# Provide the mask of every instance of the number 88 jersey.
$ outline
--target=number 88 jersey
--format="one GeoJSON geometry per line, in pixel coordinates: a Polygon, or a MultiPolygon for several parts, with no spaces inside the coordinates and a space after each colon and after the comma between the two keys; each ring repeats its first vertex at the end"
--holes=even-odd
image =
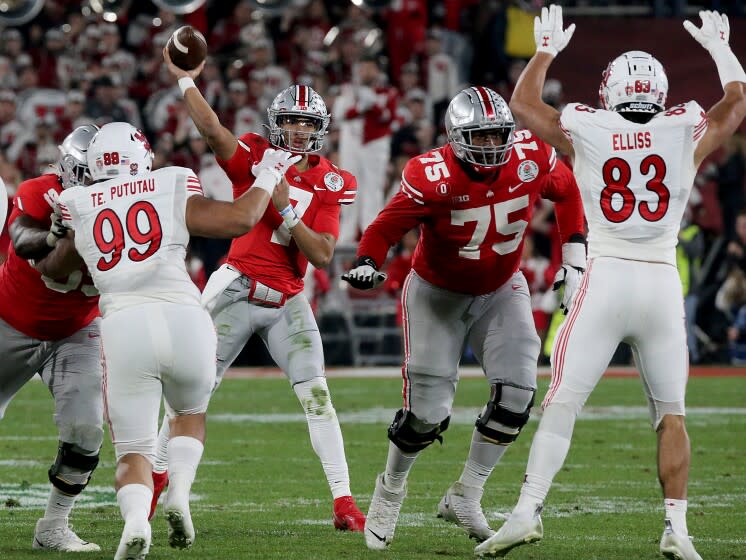
{"type": "Polygon", "coordinates": [[[185,259],[189,235],[186,223],[186,201],[190,196],[202,194],[200,182],[192,170],[179,167],[169,167],[136,176],[121,176],[85,187],[71,187],[60,194],[59,207],[64,223],[75,229],[75,247],[84,260],[101,295],[99,305],[103,315],[133,305],[150,302],[170,302],[199,305],[199,291],[186,272],[185,259]]]}
{"type": "Polygon", "coordinates": [[[560,125],[572,143],[575,152],[574,171],[580,189],[588,224],[588,257],[608,256],[638,260],[661,262],[676,265],[675,249],[681,220],[686,207],[696,173],[693,154],[707,127],[707,115],[695,101],[660,112],[645,124],[633,123],[616,112],[594,109],[578,103],[568,104],[562,111],[560,125]]]}

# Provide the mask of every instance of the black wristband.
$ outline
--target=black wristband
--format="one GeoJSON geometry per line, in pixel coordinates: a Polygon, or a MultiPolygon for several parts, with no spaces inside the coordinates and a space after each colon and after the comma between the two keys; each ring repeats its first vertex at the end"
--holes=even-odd
{"type": "Polygon", "coordinates": [[[353,268],[357,268],[357,267],[366,265],[370,266],[377,271],[379,270],[378,266],[372,258],[368,256],[359,256],[353,264],[353,268]]]}

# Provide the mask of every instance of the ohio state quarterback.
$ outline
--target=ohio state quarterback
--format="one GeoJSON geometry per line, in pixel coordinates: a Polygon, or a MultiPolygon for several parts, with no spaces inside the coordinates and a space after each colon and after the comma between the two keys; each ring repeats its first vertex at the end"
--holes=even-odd
{"type": "MultiPolygon", "coordinates": [[[[233,183],[234,197],[250,188],[262,167],[261,158],[266,150],[274,148],[302,157],[288,171],[286,178],[273,192],[273,204],[250,233],[234,240],[229,251],[227,263],[212,275],[202,295],[203,305],[210,311],[218,331],[217,384],[254,332],[261,337],[275,361],[288,377],[306,415],[312,445],[322,464],[333,498],[333,521],[335,528],[362,532],[365,519],[352,498],[341,430],[325,379],[323,349],[319,331],[309,303],[303,292],[303,279],[308,262],[321,269],[331,261],[338,235],[341,206],[355,201],[356,178],[315,153],[321,149],[330,118],[323,100],[311,87],[301,85],[291,86],[279,92],[268,109],[269,139],[250,132],[238,139],[223,125],[193,82],[204,66],[187,72],[173,65],[164,49],[164,57],[169,71],[178,81],[190,116],[214,152],[219,163],[233,183]]],[[[160,441],[166,441],[167,431],[162,429],[160,441]]]]}
{"type": "Polygon", "coordinates": [[[7,260],[0,269],[0,419],[17,392],[38,372],[55,400],[55,421],[60,436],[57,457],[48,474],[52,486],[44,517],[37,522],[33,548],[71,552],[98,551],[100,546],[80,539],[70,528],[68,518],[77,498],[87,485],[99,461],[99,451],[103,438],[103,405],[101,389],[102,372],[100,357],[98,294],[85,268],[78,265],[69,274],[49,276],[41,275],[30,263],[49,254],[58,242],[65,244],[63,227],[51,218],[57,198],[63,190],[86,181],[88,177],[86,154],[89,142],[98,129],[91,124],[74,129],[60,145],[60,157],[57,167],[49,173],[22,182],[19,186],[9,219],[10,246],[7,260]]]}
{"type": "Polygon", "coordinates": [[[733,133],[746,115],[745,72],[728,45],[729,26],[727,17],[716,12],[700,12],[701,29],[687,20],[683,26],[714,58],[725,96],[706,113],[694,100],[665,110],[668,84],[664,68],[652,55],[639,51],[626,52],[609,64],[600,87],[601,110],[572,102],[560,112],[541,101],[541,93],[547,70],[555,56],[568,44],[576,26],[563,28],[561,7],[553,5],[535,19],[536,54],[525,69],[514,90],[511,105],[518,117],[541,137],[574,159],[574,169],[581,191],[589,225],[587,271],[573,301],[571,313],[558,332],[552,355],[552,383],[543,404],[544,413],[533,441],[520,498],[509,519],[492,538],[476,547],[478,555],[502,556],[515,547],[544,537],[540,513],[553,479],[564,464],[577,415],[604,372],[619,342],[631,344],[649,403],[651,421],[658,439],[658,473],[664,496],[665,521],[659,549],[664,556],[680,560],[702,560],[689,539],[686,518],[690,448],[684,420],[688,368],[682,291],[676,264],[677,235],[696,172],[703,159],[733,133]]]}
{"type": "Polygon", "coordinates": [[[366,544],[372,549],[384,549],[391,543],[406,488],[407,475],[418,454],[442,435],[448,426],[458,377],[458,366],[465,343],[471,344],[490,385],[490,395],[474,428],[469,456],[460,479],[449,488],[437,508],[440,516],[461,526],[472,537],[483,541],[493,534],[480,508],[484,485],[498,461],[526,424],[534,401],[540,341],[534,325],[527,282],[519,270],[524,234],[535,204],[540,197],[554,200],[562,239],[564,263],[556,278],[556,285],[566,284],[563,305],[567,306],[582,273],[585,261],[584,226],[580,197],[571,172],[556,157],[555,150],[525,130],[515,131],[514,119],[504,99],[486,87],[471,87],[460,92],[450,103],[445,116],[448,144],[411,159],[404,168],[400,190],[366,230],[359,245],[356,265],[342,277],[356,288],[367,289],[377,286],[385,276],[379,271],[390,247],[408,231],[419,224],[421,233],[413,258],[413,269],[405,282],[402,295],[405,355],[403,369],[403,408],[397,412],[388,432],[390,443],[386,471],[378,476],[365,527],[366,544]]]}

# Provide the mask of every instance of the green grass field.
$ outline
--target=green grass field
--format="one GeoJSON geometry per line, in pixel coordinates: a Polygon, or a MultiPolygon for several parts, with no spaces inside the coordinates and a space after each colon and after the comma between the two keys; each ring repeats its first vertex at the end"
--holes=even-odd
{"type": "MultiPolygon", "coordinates": [[[[181,553],[168,548],[165,522],[160,514],[153,521],[153,544],[149,558],[230,559],[255,558],[300,559],[372,559],[382,555],[366,550],[362,535],[336,532],[331,525],[331,498],[321,467],[312,451],[300,407],[286,381],[279,379],[227,379],[211,404],[206,451],[193,490],[193,515],[198,534],[193,550],[181,553]]],[[[650,429],[640,382],[635,378],[604,379],[588,403],[587,414],[577,422],[573,446],[563,471],[558,475],[544,514],[545,538],[541,543],[511,552],[509,559],[656,559],[662,526],[662,503],[655,470],[655,435],[650,429]]],[[[746,377],[690,379],[688,425],[693,448],[688,524],[698,550],[706,560],[746,559],[746,377]]],[[[42,383],[32,382],[18,394],[0,425],[0,559],[69,558],[63,554],[41,554],[31,551],[34,525],[47,500],[47,470],[56,450],[51,399],[42,383]]],[[[464,379],[459,386],[454,415],[443,446],[435,444],[421,455],[410,476],[409,496],[404,504],[394,543],[382,557],[392,559],[471,558],[474,544],[457,528],[435,518],[436,505],[449,484],[460,475],[475,417],[487,397],[484,380],[464,379]]],[[[366,512],[376,473],[383,469],[387,449],[386,428],[401,400],[399,379],[333,379],[329,383],[344,433],[353,491],[361,509],[366,512]]],[[[122,526],[113,490],[113,449],[105,442],[101,464],[71,520],[81,537],[101,544],[103,552],[84,558],[113,558],[122,526]]],[[[498,466],[488,484],[482,505],[494,527],[501,525],[500,514],[510,510],[517,497],[531,440],[537,424],[534,419],[498,466]]],[[[541,379],[539,395],[546,393],[547,379],[541,379]]]]}

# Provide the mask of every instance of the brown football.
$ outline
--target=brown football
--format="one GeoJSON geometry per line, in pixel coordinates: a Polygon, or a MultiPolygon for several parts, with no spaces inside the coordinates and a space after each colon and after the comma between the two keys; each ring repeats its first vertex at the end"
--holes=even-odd
{"type": "Polygon", "coordinates": [[[204,36],[197,30],[190,26],[184,26],[177,29],[168,40],[167,47],[169,55],[173,63],[178,67],[184,70],[191,70],[197,67],[206,58],[207,50],[207,45],[204,36]]]}

